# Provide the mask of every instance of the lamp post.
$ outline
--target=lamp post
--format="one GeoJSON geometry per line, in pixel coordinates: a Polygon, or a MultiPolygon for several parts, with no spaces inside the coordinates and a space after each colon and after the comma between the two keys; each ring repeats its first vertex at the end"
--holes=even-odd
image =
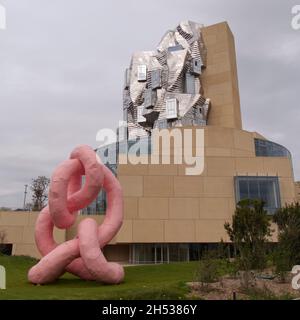
{"type": "Polygon", "coordinates": [[[27,190],[28,186],[26,183],[24,186],[25,188],[24,193],[24,197],[23,210],[25,211],[26,202],[27,190]]]}

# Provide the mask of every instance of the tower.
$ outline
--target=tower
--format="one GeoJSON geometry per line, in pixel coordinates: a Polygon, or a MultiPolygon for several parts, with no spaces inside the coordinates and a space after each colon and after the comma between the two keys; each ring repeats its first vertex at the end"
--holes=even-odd
{"type": "Polygon", "coordinates": [[[179,127],[189,125],[206,125],[210,106],[210,100],[203,95],[203,87],[201,82],[202,72],[205,68],[206,64],[206,49],[203,42],[201,29],[203,26],[194,22],[188,21],[182,22],[173,30],[167,31],[154,51],[143,51],[133,54],[130,66],[125,72],[124,90],[123,99],[124,120],[128,122],[128,133],[129,139],[139,137],[151,135],[152,128],[164,128],[179,127]]]}

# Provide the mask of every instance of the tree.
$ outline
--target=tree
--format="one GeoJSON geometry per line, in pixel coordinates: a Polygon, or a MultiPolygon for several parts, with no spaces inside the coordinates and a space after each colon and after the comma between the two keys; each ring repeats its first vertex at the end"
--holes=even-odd
{"type": "Polygon", "coordinates": [[[240,201],[237,206],[233,219],[232,224],[226,222],[224,226],[239,255],[238,260],[239,269],[244,270],[261,269],[265,267],[267,258],[266,257],[266,244],[271,233],[270,222],[267,212],[264,208],[264,202],[260,200],[245,199],[240,201]]]}
{"type": "Polygon", "coordinates": [[[0,211],[12,211],[12,209],[8,207],[0,207],[0,211]]]}
{"type": "Polygon", "coordinates": [[[220,276],[218,268],[219,251],[218,249],[212,249],[210,250],[206,250],[202,255],[201,260],[200,260],[195,273],[195,281],[200,283],[201,287],[199,288],[204,291],[210,291],[210,285],[211,283],[219,281],[220,276]]]}
{"type": "Polygon", "coordinates": [[[273,217],[273,221],[277,224],[278,228],[278,245],[274,255],[275,259],[275,263],[276,269],[278,273],[291,270],[294,265],[300,264],[300,204],[297,202],[286,206],[280,209],[275,213],[273,217]]]}
{"type": "Polygon", "coordinates": [[[33,210],[33,206],[32,203],[26,203],[25,208],[26,211],[32,211],[33,210]]]}
{"type": "Polygon", "coordinates": [[[38,176],[37,178],[32,180],[31,188],[32,194],[32,206],[33,204],[32,210],[35,211],[40,211],[45,205],[46,201],[48,197],[48,188],[50,181],[47,177],[43,176],[38,176]]]}

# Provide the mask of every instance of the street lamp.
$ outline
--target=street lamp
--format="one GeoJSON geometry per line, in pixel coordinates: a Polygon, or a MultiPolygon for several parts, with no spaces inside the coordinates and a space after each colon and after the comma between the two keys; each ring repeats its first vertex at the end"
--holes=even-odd
{"type": "Polygon", "coordinates": [[[25,188],[24,193],[24,197],[23,210],[25,211],[26,202],[27,190],[28,186],[26,183],[24,186],[25,188]]]}

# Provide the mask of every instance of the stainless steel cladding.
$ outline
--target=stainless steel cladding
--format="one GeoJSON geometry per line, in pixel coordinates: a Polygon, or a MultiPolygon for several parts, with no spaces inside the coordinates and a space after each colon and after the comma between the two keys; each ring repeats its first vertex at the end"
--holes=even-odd
{"type": "Polygon", "coordinates": [[[160,69],[157,69],[150,71],[150,82],[151,80],[150,86],[152,89],[156,89],[161,88],[162,83],[161,78],[161,71],[160,69]]]}
{"type": "Polygon", "coordinates": [[[125,71],[124,80],[124,89],[128,89],[130,85],[130,70],[128,67],[125,71]]]}
{"type": "Polygon", "coordinates": [[[129,139],[134,137],[151,135],[152,128],[168,128],[176,126],[191,125],[206,125],[210,107],[210,100],[205,98],[202,94],[203,90],[201,83],[201,75],[205,68],[206,54],[206,49],[202,39],[201,30],[203,26],[197,23],[189,21],[185,21],[180,23],[174,30],[168,30],[161,40],[156,50],[152,51],[143,51],[134,53],[131,60],[130,66],[125,73],[125,78],[123,100],[124,117],[127,118],[129,139]]]}
{"type": "Polygon", "coordinates": [[[156,90],[152,90],[152,88],[146,88],[144,92],[144,107],[148,109],[151,108],[153,108],[155,106],[157,99],[157,92],[156,90]]]}

